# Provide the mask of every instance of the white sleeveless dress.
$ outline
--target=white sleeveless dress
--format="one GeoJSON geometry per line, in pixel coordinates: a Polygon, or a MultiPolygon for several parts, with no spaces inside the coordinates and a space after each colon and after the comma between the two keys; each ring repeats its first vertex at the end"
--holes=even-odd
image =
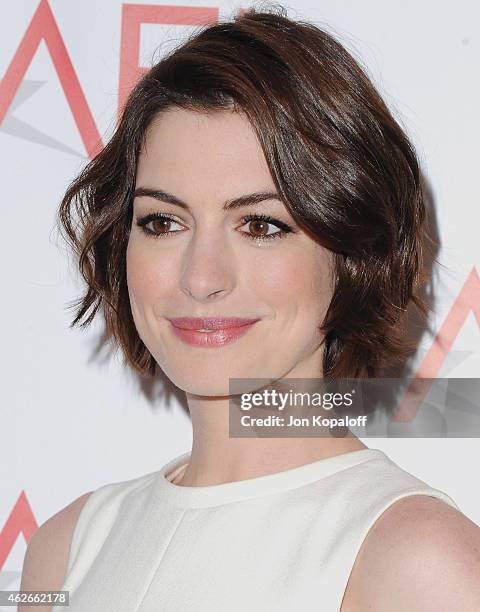
{"type": "Polygon", "coordinates": [[[432,488],[398,466],[383,451],[367,448],[323,459],[288,470],[250,479],[211,486],[185,487],[171,482],[191,458],[189,451],[170,461],[159,470],[127,481],[105,484],[92,493],[83,507],[74,531],[63,589],[70,591],[70,607],[53,607],[54,612],[290,612],[308,611],[338,612],[357,553],[371,526],[391,504],[403,497],[420,494],[435,497],[458,509],[454,501],[442,491],[432,488]]]}

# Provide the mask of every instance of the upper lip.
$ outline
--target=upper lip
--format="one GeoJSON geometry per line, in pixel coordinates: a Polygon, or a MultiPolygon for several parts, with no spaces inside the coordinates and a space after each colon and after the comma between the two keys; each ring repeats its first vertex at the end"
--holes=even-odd
{"type": "Polygon", "coordinates": [[[253,323],[259,320],[258,318],[254,319],[235,317],[212,317],[208,318],[200,317],[173,317],[175,318],[167,318],[173,325],[179,328],[190,330],[198,330],[203,329],[216,330],[242,326],[253,323]]]}

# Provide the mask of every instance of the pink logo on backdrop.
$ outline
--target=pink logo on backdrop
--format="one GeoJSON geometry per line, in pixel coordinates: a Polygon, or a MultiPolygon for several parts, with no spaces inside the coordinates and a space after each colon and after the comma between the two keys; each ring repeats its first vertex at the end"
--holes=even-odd
{"type": "Polygon", "coordinates": [[[100,136],[86,99],[53,14],[47,0],[41,0],[5,74],[0,84],[0,123],[2,122],[10,106],[41,41],[45,42],[82,139],[89,157],[93,157],[103,146],[100,136]]]}
{"type": "Polygon", "coordinates": [[[28,543],[31,537],[36,530],[38,526],[32,511],[30,504],[24,491],[22,490],[11,512],[6,521],[4,526],[0,532],[0,570],[2,570],[5,562],[19,535],[23,534],[26,542],[28,543]]]}
{"type": "Polygon", "coordinates": [[[122,4],[122,21],[121,36],[118,115],[119,117],[131,89],[139,79],[148,69],[139,66],[140,35],[140,28],[143,23],[194,26],[217,22],[219,13],[218,8],[176,6],[160,5],[162,6],[146,5],[122,4]]]}
{"type": "Polygon", "coordinates": [[[473,314],[480,328],[480,277],[478,271],[473,267],[436,335],[429,350],[420,364],[415,375],[395,412],[393,420],[403,422],[413,421],[429,390],[431,385],[415,385],[417,379],[436,379],[445,360],[452,349],[454,342],[464,325],[469,314],[473,314]]]}
{"type": "MultiPolygon", "coordinates": [[[[41,0],[13,57],[0,84],[0,124],[2,123],[12,103],[18,89],[38,49],[40,42],[44,40],[87,153],[90,158],[94,157],[104,146],[86,98],[51,8],[47,0],[41,0]]],[[[139,67],[140,31],[141,23],[195,26],[216,22],[219,14],[218,8],[159,5],[138,5],[122,4],[122,13],[118,102],[118,117],[132,87],[148,68],[139,67]]]]}

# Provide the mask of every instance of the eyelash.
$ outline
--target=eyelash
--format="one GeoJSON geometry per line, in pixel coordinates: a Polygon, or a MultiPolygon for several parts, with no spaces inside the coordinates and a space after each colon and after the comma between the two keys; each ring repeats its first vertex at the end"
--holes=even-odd
{"type": "MultiPolygon", "coordinates": [[[[262,214],[251,214],[241,218],[242,226],[253,220],[260,220],[276,226],[280,231],[273,234],[262,236],[253,236],[247,232],[240,232],[244,235],[252,240],[260,242],[283,238],[289,233],[294,231],[289,225],[268,215],[262,214]]],[[[141,229],[141,231],[149,237],[156,239],[159,238],[165,238],[171,234],[180,233],[181,230],[175,231],[168,231],[157,234],[145,226],[152,221],[157,220],[168,220],[178,224],[179,222],[171,216],[161,213],[152,213],[137,220],[137,224],[141,229]]]]}

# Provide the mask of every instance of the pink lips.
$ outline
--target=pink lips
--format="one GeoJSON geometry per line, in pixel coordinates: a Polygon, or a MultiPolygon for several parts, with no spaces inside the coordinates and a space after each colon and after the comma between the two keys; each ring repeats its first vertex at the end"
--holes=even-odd
{"type": "Polygon", "coordinates": [[[172,325],[172,329],[177,336],[183,341],[190,345],[200,347],[219,347],[235,341],[247,332],[259,319],[248,319],[236,317],[215,317],[211,318],[197,317],[177,317],[168,319],[172,325]],[[201,329],[210,330],[202,332],[201,329]]]}

